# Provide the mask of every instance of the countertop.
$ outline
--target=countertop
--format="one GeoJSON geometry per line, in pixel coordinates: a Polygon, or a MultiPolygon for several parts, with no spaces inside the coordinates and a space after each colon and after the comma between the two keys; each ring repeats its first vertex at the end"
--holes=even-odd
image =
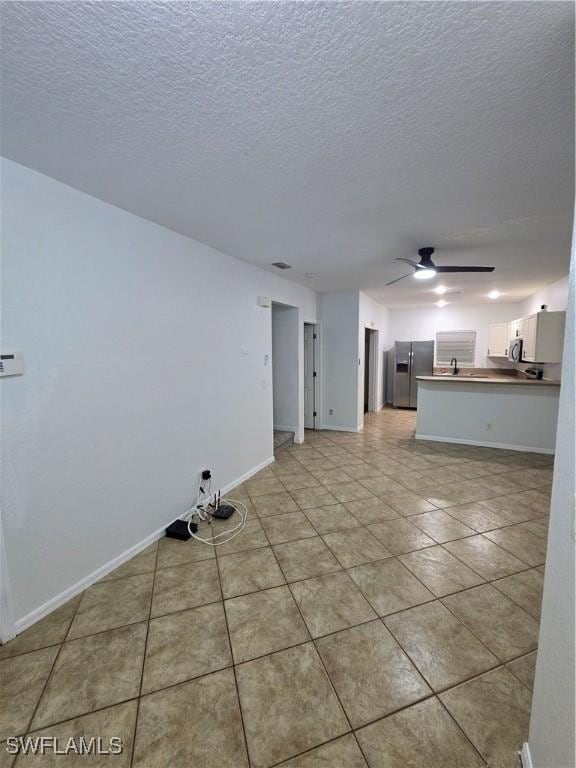
{"type": "Polygon", "coordinates": [[[540,386],[560,386],[560,382],[545,379],[537,380],[510,376],[498,377],[466,376],[447,374],[449,375],[417,376],[416,379],[421,381],[436,382],[459,382],[486,384],[493,384],[540,386]]]}

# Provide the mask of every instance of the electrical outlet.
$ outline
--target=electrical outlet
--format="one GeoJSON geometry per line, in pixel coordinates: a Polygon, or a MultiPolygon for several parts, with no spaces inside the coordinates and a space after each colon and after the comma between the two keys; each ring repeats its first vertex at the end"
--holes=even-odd
{"type": "Polygon", "coordinates": [[[487,431],[491,431],[493,427],[493,424],[490,422],[486,422],[485,427],[485,428],[487,431]]]}
{"type": "Polygon", "coordinates": [[[333,409],[329,409],[329,415],[334,415],[334,411],[333,409]]]}

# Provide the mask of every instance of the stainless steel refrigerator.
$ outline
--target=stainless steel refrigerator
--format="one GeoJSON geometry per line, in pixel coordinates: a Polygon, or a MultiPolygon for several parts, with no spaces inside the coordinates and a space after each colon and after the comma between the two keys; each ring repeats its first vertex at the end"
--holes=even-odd
{"type": "Polygon", "coordinates": [[[404,342],[396,341],[394,347],[390,352],[392,359],[388,361],[389,365],[388,369],[392,379],[392,403],[394,407],[405,408],[417,408],[417,376],[432,375],[434,362],[434,341],[414,341],[404,342]]]}

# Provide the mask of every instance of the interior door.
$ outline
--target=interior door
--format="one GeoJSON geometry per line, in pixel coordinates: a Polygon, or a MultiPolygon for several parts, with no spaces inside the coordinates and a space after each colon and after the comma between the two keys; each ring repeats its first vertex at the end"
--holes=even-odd
{"type": "Polygon", "coordinates": [[[304,427],[310,429],[315,429],[315,333],[315,329],[313,325],[305,323],[304,328],[304,427]]]}

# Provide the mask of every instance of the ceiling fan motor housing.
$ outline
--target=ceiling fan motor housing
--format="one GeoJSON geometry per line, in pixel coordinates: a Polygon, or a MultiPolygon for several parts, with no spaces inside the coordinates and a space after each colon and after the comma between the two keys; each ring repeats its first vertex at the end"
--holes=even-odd
{"type": "Polygon", "coordinates": [[[421,259],[421,264],[428,264],[426,263],[432,264],[431,258],[435,250],[433,247],[426,247],[418,249],[418,254],[421,259]]]}

